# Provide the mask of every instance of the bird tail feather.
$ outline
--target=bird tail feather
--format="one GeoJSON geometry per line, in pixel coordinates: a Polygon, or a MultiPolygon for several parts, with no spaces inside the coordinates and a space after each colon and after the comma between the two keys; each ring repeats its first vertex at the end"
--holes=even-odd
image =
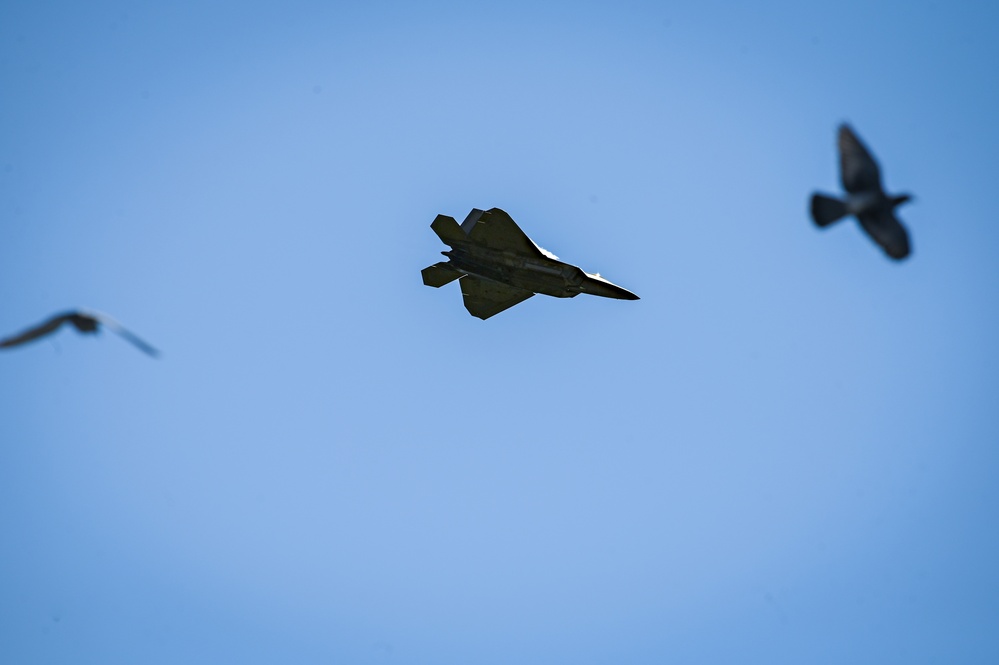
{"type": "Polygon", "coordinates": [[[811,201],[811,211],[812,217],[816,225],[820,227],[825,227],[843,218],[847,213],[846,204],[841,200],[821,194],[813,194],[811,201]]]}

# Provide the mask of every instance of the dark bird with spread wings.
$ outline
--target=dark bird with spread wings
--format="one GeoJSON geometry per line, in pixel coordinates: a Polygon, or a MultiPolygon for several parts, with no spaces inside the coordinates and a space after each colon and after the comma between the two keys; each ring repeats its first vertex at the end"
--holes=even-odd
{"type": "Polygon", "coordinates": [[[910,245],[907,231],[894,214],[894,210],[897,206],[910,200],[911,196],[907,194],[892,196],[887,195],[882,186],[879,166],[865,146],[846,123],[839,127],[838,138],[842,184],[848,195],[842,199],[818,193],[813,194],[811,201],[811,212],[814,222],[820,227],[825,227],[848,215],[855,215],[863,229],[891,258],[898,260],[906,258],[910,253],[910,245]]]}
{"type": "Polygon", "coordinates": [[[539,293],[555,297],[570,298],[582,293],[617,299],[637,300],[638,296],[596,274],[589,274],[577,267],[561,261],[554,255],[538,246],[522,231],[508,214],[499,208],[487,210],[473,209],[460,226],[454,218],[439,214],[430,226],[450,249],[441,253],[450,260],[432,265],[422,270],[423,284],[437,288],[459,279],[466,310],[475,317],[485,320],[539,293]]]}
{"type": "Polygon", "coordinates": [[[19,346],[53,333],[65,324],[69,324],[76,328],[80,333],[95,334],[102,326],[111,330],[126,339],[142,351],[151,356],[155,357],[160,354],[156,349],[128,330],[110,316],[101,313],[81,311],[71,311],[58,314],[38,325],[13,336],[0,340],[0,348],[9,348],[19,346]]]}

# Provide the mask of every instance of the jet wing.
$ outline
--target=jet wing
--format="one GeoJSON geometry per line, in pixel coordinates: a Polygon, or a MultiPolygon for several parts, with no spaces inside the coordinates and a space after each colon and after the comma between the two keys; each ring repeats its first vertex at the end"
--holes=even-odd
{"type": "Polygon", "coordinates": [[[530,256],[544,256],[532,240],[523,232],[506,212],[498,208],[494,208],[484,212],[473,210],[462,226],[468,234],[470,240],[474,242],[495,250],[504,251],[512,251],[518,254],[530,256]],[[479,213],[477,217],[472,221],[474,213],[479,213]],[[467,223],[471,228],[464,228],[467,223]]]}
{"type": "Polygon", "coordinates": [[[466,275],[460,281],[464,304],[469,313],[476,317],[484,320],[526,300],[535,294],[530,291],[517,288],[473,275],[466,275]]]}

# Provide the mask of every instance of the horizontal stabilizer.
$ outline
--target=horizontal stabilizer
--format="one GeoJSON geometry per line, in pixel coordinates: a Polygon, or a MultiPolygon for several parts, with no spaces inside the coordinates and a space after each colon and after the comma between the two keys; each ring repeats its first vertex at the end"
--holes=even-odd
{"type": "Polygon", "coordinates": [[[441,262],[425,268],[421,271],[423,282],[425,285],[437,288],[449,283],[462,276],[461,272],[455,269],[448,262],[441,262]]]}
{"type": "Polygon", "coordinates": [[[452,245],[456,242],[463,242],[468,240],[468,237],[453,217],[442,215],[438,215],[430,226],[443,242],[448,245],[452,245]]]}
{"type": "Polygon", "coordinates": [[[827,226],[843,218],[847,213],[846,203],[838,199],[820,194],[814,194],[811,200],[811,213],[815,224],[821,227],[827,226]]]}

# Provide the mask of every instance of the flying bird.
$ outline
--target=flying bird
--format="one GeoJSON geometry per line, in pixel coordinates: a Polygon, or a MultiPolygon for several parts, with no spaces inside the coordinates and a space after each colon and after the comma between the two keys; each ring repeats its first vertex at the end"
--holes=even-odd
{"type": "Polygon", "coordinates": [[[811,201],[811,212],[814,222],[820,227],[826,227],[848,215],[854,215],[865,232],[892,258],[898,260],[906,258],[910,253],[910,244],[906,229],[895,216],[894,209],[912,198],[909,194],[889,196],[882,187],[879,166],[868,150],[849,126],[844,123],[839,127],[838,140],[842,184],[847,193],[845,198],[841,199],[819,193],[813,194],[811,201]]]}
{"type": "Polygon", "coordinates": [[[38,325],[13,336],[0,340],[0,348],[11,348],[30,342],[55,332],[66,323],[70,324],[81,333],[96,334],[102,326],[111,330],[126,339],[148,355],[155,357],[159,355],[159,351],[125,328],[110,316],[101,313],[85,311],[69,311],[54,316],[38,325]]]}

